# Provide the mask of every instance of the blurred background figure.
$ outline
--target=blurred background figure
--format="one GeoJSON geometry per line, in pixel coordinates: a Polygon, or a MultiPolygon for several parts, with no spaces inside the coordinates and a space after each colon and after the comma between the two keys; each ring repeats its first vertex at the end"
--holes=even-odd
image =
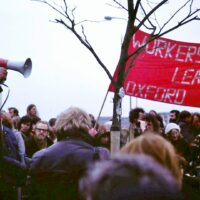
{"type": "Polygon", "coordinates": [[[27,113],[26,115],[30,117],[32,121],[33,124],[35,124],[40,120],[42,119],[39,117],[39,114],[37,108],[35,104],[31,104],[27,106],[27,111],[26,109],[27,113]]]}
{"type": "Polygon", "coordinates": [[[154,132],[156,134],[161,134],[161,128],[160,123],[157,117],[157,115],[153,115],[149,113],[146,113],[144,116],[143,121],[144,119],[145,124],[145,128],[144,133],[149,132],[154,132]]]}
{"type": "Polygon", "coordinates": [[[192,131],[192,123],[191,125],[192,119],[192,115],[189,111],[185,110],[184,110],[180,112],[179,117],[179,121],[178,125],[179,125],[181,130],[181,134],[182,134],[184,139],[188,144],[189,146],[191,143],[195,138],[195,136],[193,132],[192,131]]]}
{"type": "Polygon", "coordinates": [[[19,112],[17,108],[13,107],[9,107],[8,110],[11,118],[16,117],[14,116],[19,116],[19,112]]]}
{"type": "Polygon", "coordinates": [[[199,135],[200,135],[200,113],[196,112],[192,114],[192,119],[191,123],[192,127],[192,131],[195,137],[199,135]]]}
{"type": "Polygon", "coordinates": [[[172,123],[177,123],[177,125],[179,121],[179,117],[180,111],[176,110],[171,110],[169,114],[169,122],[172,123]]]}
{"type": "Polygon", "coordinates": [[[95,164],[94,167],[89,169],[87,175],[81,179],[79,184],[80,192],[83,196],[84,200],[138,200],[179,200],[183,199],[182,195],[173,176],[172,177],[171,172],[161,165],[156,162],[152,157],[145,155],[136,155],[132,156],[128,155],[124,155],[113,158],[112,160],[100,162],[95,164]]]}
{"type": "Polygon", "coordinates": [[[100,125],[98,131],[97,135],[95,137],[96,145],[99,146],[104,147],[110,150],[110,128],[108,126],[104,125],[100,125]]]}
{"type": "Polygon", "coordinates": [[[133,138],[137,137],[142,134],[142,131],[143,133],[145,126],[144,128],[144,123],[143,119],[145,112],[143,108],[136,108],[132,109],[129,113],[129,123],[130,121],[129,131],[130,141],[133,138]]]}
{"type": "Polygon", "coordinates": [[[191,159],[191,154],[189,146],[183,138],[182,134],[181,136],[180,127],[175,123],[170,123],[166,125],[165,131],[166,137],[171,144],[175,147],[176,151],[176,153],[184,158],[189,162],[191,159]]]}
{"type": "Polygon", "coordinates": [[[18,124],[20,120],[19,112],[17,108],[13,107],[9,107],[8,110],[9,113],[11,118],[12,118],[14,127],[16,130],[18,128],[18,124]]]}
{"type": "Polygon", "coordinates": [[[49,124],[49,136],[48,136],[53,143],[56,143],[57,141],[56,131],[55,128],[56,118],[50,118],[48,122],[49,124]]]}

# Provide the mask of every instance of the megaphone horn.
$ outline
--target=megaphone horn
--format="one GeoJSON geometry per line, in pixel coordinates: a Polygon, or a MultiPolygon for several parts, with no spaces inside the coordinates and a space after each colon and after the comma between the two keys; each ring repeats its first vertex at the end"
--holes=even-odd
{"type": "Polygon", "coordinates": [[[30,58],[28,58],[24,61],[12,61],[4,59],[1,59],[0,57],[0,66],[5,68],[19,72],[26,78],[31,74],[32,68],[32,62],[30,58]]]}

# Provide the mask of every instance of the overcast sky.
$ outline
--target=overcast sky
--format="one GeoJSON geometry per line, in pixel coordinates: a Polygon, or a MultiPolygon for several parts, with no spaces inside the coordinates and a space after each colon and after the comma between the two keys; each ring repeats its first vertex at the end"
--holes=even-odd
{"type": "MultiPolygon", "coordinates": [[[[4,107],[5,111],[9,106],[14,106],[18,108],[21,116],[25,114],[26,107],[31,103],[36,104],[41,118],[47,120],[58,115],[62,111],[70,106],[77,106],[82,108],[88,112],[98,116],[100,110],[109,84],[109,79],[103,70],[92,56],[69,31],[60,25],[51,22],[55,17],[54,12],[46,5],[28,0],[0,0],[0,28],[1,32],[0,43],[0,58],[12,60],[22,61],[30,57],[33,63],[33,67],[31,75],[26,79],[19,73],[9,70],[8,77],[6,83],[10,89],[10,95],[4,107]]],[[[87,30],[88,39],[93,45],[100,57],[111,72],[114,72],[119,57],[121,40],[126,24],[126,20],[113,20],[99,23],[91,23],[87,30]]],[[[95,20],[103,20],[104,16],[108,15],[122,17],[113,8],[106,6],[103,0],[100,1],[96,0],[73,0],[73,5],[77,4],[79,9],[77,11],[78,17],[85,19],[89,18],[95,20]]],[[[167,36],[171,39],[200,43],[200,31],[198,23],[192,23],[184,28],[167,36]]],[[[153,109],[159,112],[168,111],[175,108],[181,110],[186,109],[192,111],[200,111],[200,109],[166,104],[141,99],[137,99],[137,105],[142,107],[147,111],[153,109]]],[[[109,93],[102,111],[102,116],[112,116],[112,99],[113,93],[109,93]]],[[[130,98],[126,96],[123,100],[123,116],[128,116],[130,108],[130,98]]],[[[136,107],[136,99],[132,97],[132,107],[136,107]]],[[[5,88],[3,94],[3,99],[5,99],[8,90],[5,88]]]]}

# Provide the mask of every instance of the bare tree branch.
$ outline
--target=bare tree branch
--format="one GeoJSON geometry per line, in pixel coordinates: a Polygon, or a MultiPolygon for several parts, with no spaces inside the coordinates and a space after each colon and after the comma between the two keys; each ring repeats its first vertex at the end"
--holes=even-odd
{"type": "MultiPolygon", "coordinates": [[[[198,14],[200,10],[199,8],[194,11],[193,6],[194,0],[188,0],[179,7],[165,22],[160,25],[156,17],[156,14],[163,5],[170,1],[168,0],[159,0],[158,3],[155,3],[155,6],[150,6],[154,4],[148,0],[144,1],[140,0],[126,0],[127,5],[125,6],[117,0],[113,0],[114,4],[116,4],[118,9],[121,9],[127,11],[128,17],[127,21],[127,25],[125,33],[121,47],[120,55],[117,67],[117,73],[116,80],[114,80],[107,67],[103,63],[99,57],[90,43],[85,33],[83,23],[88,22],[97,22],[99,21],[87,20],[83,20],[79,22],[75,21],[75,8],[71,10],[69,8],[66,0],[63,0],[64,8],[53,5],[44,0],[31,0],[34,1],[41,2],[46,4],[59,14],[60,14],[62,19],[55,19],[55,22],[60,24],[64,26],[72,32],[76,37],[91,53],[95,58],[99,64],[103,69],[111,81],[114,87],[113,110],[113,127],[118,125],[119,121],[117,117],[118,115],[116,111],[117,106],[120,101],[118,93],[121,87],[123,87],[126,78],[130,71],[134,66],[136,60],[141,53],[145,50],[145,46],[151,42],[162,36],[179,28],[191,22],[200,20],[198,14]],[[144,27],[151,31],[149,37],[138,49],[131,53],[128,52],[130,43],[133,36],[141,27],[144,27]],[[177,23],[170,25],[175,19],[181,11],[186,8],[188,13],[185,13],[183,17],[179,19],[177,23]],[[149,8],[147,10],[144,4],[146,2],[149,8]],[[142,11],[142,16],[141,18],[138,11],[142,11]],[[130,61],[128,67],[127,65],[127,61],[130,61]],[[81,31],[78,29],[81,25],[81,31]],[[135,1],[135,7],[133,6],[135,1]]],[[[113,7],[115,5],[106,4],[113,7]]]]}
{"type": "Polygon", "coordinates": [[[104,64],[97,54],[88,40],[86,36],[84,31],[84,27],[82,25],[82,36],[76,31],[75,26],[76,26],[83,23],[84,22],[100,22],[98,21],[84,20],[80,22],[76,23],[75,22],[75,18],[74,14],[75,8],[71,10],[72,19],[68,13],[68,7],[65,0],[62,1],[64,1],[65,9],[65,13],[61,12],[61,11],[51,4],[44,0],[31,0],[34,1],[41,2],[46,4],[61,15],[62,16],[70,22],[70,24],[68,24],[64,21],[61,19],[55,19],[55,22],[61,24],[71,31],[78,39],[92,54],[95,58],[99,64],[104,70],[112,83],[115,84],[115,83],[111,74],[108,69],[104,64]]]}

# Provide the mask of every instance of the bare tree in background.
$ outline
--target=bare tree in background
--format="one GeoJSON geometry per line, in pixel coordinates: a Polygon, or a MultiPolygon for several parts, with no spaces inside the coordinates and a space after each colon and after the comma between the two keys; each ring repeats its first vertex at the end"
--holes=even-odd
{"type": "MultiPolygon", "coordinates": [[[[116,80],[114,80],[109,70],[109,67],[106,66],[98,55],[85,34],[84,23],[93,20],[76,21],[76,8],[71,8],[68,4],[67,0],[61,0],[60,6],[51,1],[39,0],[32,0],[46,4],[58,13],[60,18],[57,18],[53,21],[62,25],[72,32],[77,39],[88,49],[95,58],[99,64],[103,69],[112,83],[115,89],[113,100],[113,119],[112,130],[116,130],[116,131],[120,129],[120,120],[117,108],[121,102],[121,98],[119,94],[120,88],[122,88],[127,75],[131,68],[134,67],[134,62],[138,56],[143,50],[148,43],[158,38],[183,26],[193,21],[200,20],[199,14],[200,8],[199,4],[197,8],[197,0],[181,0],[179,3],[179,7],[160,25],[158,21],[157,14],[168,2],[173,8],[173,4],[176,0],[129,0],[125,1],[115,0],[110,0],[111,3],[107,6],[111,6],[115,9],[121,9],[127,13],[127,24],[124,37],[122,43],[121,47],[121,51],[118,63],[118,72],[116,80]],[[139,28],[145,28],[150,35],[150,38],[146,42],[146,43],[139,48],[134,52],[132,54],[128,54],[128,50],[130,42],[133,36],[139,28]],[[126,64],[128,59],[131,59],[131,63],[127,68],[126,64]],[[179,17],[180,12],[185,13],[179,17]]],[[[89,10],[89,4],[88,7],[89,10]]]]}

